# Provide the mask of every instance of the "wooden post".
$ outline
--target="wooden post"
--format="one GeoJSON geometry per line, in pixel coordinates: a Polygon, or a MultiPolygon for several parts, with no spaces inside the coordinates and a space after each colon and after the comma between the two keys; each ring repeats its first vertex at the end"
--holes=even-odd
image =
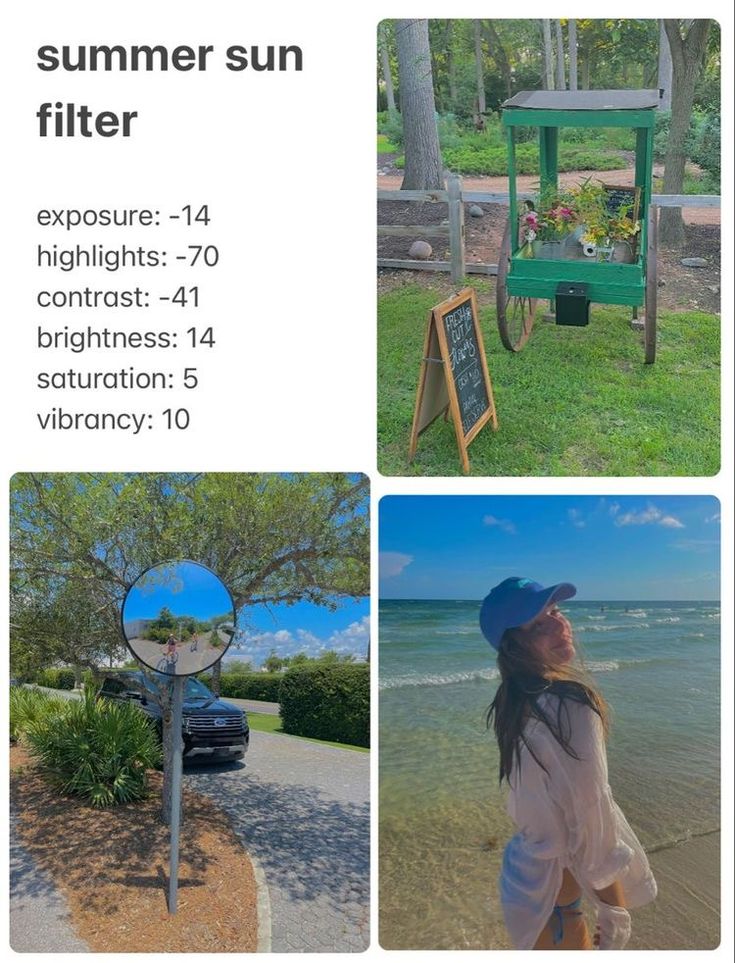
{"type": "Polygon", "coordinates": [[[449,174],[447,178],[447,186],[449,206],[449,229],[451,268],[451,276],[453,284],[458,287],[462,284],[466,272],[465,265],[465,239],[464,208],[461,195],[462,187],[461,177],[456,174],[449,174]]]}

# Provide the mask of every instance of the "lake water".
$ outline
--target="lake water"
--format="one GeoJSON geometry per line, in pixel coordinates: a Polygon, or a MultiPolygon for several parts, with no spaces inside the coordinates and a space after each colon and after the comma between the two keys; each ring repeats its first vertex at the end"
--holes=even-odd
{"type": "MultiPolygon", "coordinates": [[[[514,827],[505,812],[505,793],[497,784],[498,756],[493,735],[485,728],[485,714],[498,683],[493,652],[478,630],[479,601],[398,601],[380,603],[380,943],[387,948],[482,948],[508,946],[496,893],[501,852],[514,827]]],[[[561,606],[572,622],[586,664],[612,708],[612,729],[608,748],[611,785],[616,798],[647,849],[654,851],[719,828],[719,605],[712,602],[569,602],[561,606]]]]}

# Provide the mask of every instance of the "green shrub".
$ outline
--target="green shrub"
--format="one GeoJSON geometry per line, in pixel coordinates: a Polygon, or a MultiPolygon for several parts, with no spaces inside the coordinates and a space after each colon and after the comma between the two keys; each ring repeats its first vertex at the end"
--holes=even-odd
{"type": "MultiPolygon", "coordinates": [[[[457,148],[448,148],[443,151],[444,163],[449,169],[462,174],[471,175],[502,176],[508,173],[507,152],[505,146],[493,147],[483,147],[471,142],[463,142],[462,146],[457,148]]],[[[562,144],[559,149],[558,164],[560,171],[586,170],[612,170],[622,167],[625,161],[617,152],[587,148],[581,148],[571,145],[562,144]]],[[[516,145],[516,172],[520,174],[539,174],[539,156],[538,145],[534,143],[516,145]]],[[[396,160],[396,166],[403,167],[403,157],[396,160]]]]}
{"type": "Polygon", "coordinates": [[[147,716],[133,704],[96,701],[90,689],[82,700],[69,700],[61,715],[38,719],[28,726],[26,738],[32,753],[62,792],[80,796],[96,807],[111,806],[142,799],[147,793],[146,770],[160,764],[161,753],[156,734],[147,716]]]}
{"type": "Polygon", "coordinates": [[[71,690],[74,688],[75,676],[73,669],[67,668],[51,668],[38,671],[37,684],[49,688],[56,689],[71,690]]]}
{"type": "Polygon", "coordinates": [[[239,672],[235,673],[222,673],[220,681],[220,693],[223,698],[251,699],[272,702],[279,702],[279,693],[281,682],[284,677],[282,673],[259,673],[245,674],[239,672]]]}
{"type": "Polygon", "coordinates": [[[280,693],[280,712],[283,730],[287,733],[360,746],[369,746],[370,718],[369,666],[365,664],[352,664],[343,663],[330,665],[311,664],[290,669],[283,676],[280,693]]]}
{"type": "Polygon", "coordinates": [[[721,141],[720,120],[719,114],[709,113],[700,117],[694,136],[694,141],[690,155],[692,160],[707,172],[719,180],[721,169],[720,139],[721,141]]]}
{"type": "Polygon", "coordinates": [[[56,717],[66,708],[66,700],[62,699],[40,690],[15,686],[10,689],[9,705],[10,735],[11,741],[16,741],[22,738],[30,726],[37,721],[56,717]]]}

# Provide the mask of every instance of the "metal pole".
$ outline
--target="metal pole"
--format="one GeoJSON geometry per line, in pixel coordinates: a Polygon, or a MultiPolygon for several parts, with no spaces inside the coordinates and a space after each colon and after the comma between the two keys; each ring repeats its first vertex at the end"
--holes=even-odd
{"type": "Polygon", "coordinates": [[[182,676],[175,676],[173,680],[172,731],[171,735],[173,744],[171,783],[170,842],[170,861],[168,906],[170,915],[174,915],[177,910],[178,870],[179,862],[179,844],[181,813],[181,802],[183,751],[182,726],[183,722],[183,697],[186,678],[182,676]]]}

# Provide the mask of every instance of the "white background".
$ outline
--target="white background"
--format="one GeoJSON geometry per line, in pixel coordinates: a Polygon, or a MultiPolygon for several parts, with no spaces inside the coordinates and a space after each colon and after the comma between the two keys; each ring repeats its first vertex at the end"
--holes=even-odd
{"type": "MultiPolygon", "coordinates": [[[[6,480],[18,470],[360,470],[372,476],[375,522],[378,499],[385,493],[519,494],[668,493],[716,494],[723,503],[723,905],[726,909],[719,957],[732,958],[732,907],[733,448],[733,308],[731,272],[723,277],[723,471],[714,479],[388,479],[377,475],[375,447],[375,27],[384,16],[558,16],[595,17],[718,16],[725,5],[639,2],[543,4],[531,1],[512,11],[474,2],[399,2],[354,8],[292,2],[128,2],[120,4],[44,1],[4,10],[2,73],[3,175],[2,233],[3,359],[3,462],[6,480]],[[61,366],[61,356],[35,350],[35,325],[59,325],[62,312],[38,312],[32,299],[39,286],[78,287],[83,279],[94,287],[169,286],[177,272],[41,272],[34,266],[37,243],[134,244],[155,247],[215,242],[221,250],[221,264],[211,272],[181,272],[179,283],[200,283],[204,305],[197,314],[217,326],[218,344],[214,351],[178,356],[175,367],[198,364],[202,388],[146,398],[134,393],[88,400],[83,392],[68,394],[61,403],[73,410],[188,406],[193,414],[188,432],[100,433],[40,432],[33,413],[59,403],[34,390],[34,371],[61,366]],[[43,73],[37,69],[35,52],[42,44],[214,44],[205,73],[43,73]],[[153,207],[172,211],[185,203],[208,203],[214,222],[193,240],[180,227],[170,232],[40,231],[33,217],[40,207],[153,207]],[[95,110],[138,110],[131,138],[38,138],[36,112],[42,102],[58,100],[87,104],[95,110]],[[302,73],[231,73],[223,66],[228,45],[298,44],[305,53],[302,73]]],[[[723,20],[723,265],[732,265],[732,12],[723,20]]],[[[377,752],[373,752],[373,882],[371,959],[385,954],[377,945],[377,752]]],[[[110,327],[156,327],[175,313],[109,311],[110,327]]],[[[149,352],[116,356],[116,364],[169,368],[149,352]]],[[[67,355],[69,368],[107,367],[112,356],[67,355]]],[[[92,311],[68,317],[69,324],[99,322],[100,314],[92,311]]],[[[7,514],[2,512],[3,546],[7,546],[7,514]]],[[[373,595],[377,599],[377,564],[373,565],[373,595]]],[[[377,606],[373,605],[372,629],[377,638],[377,606]]],[[[373,527],[373,559],[377,559],[377,527],[373,527]]],[[[377,746],[377,713],[373,712],[373,736],[377,746]]],[[[8,555],[0,566],[5,585],[8,555]]]]}

